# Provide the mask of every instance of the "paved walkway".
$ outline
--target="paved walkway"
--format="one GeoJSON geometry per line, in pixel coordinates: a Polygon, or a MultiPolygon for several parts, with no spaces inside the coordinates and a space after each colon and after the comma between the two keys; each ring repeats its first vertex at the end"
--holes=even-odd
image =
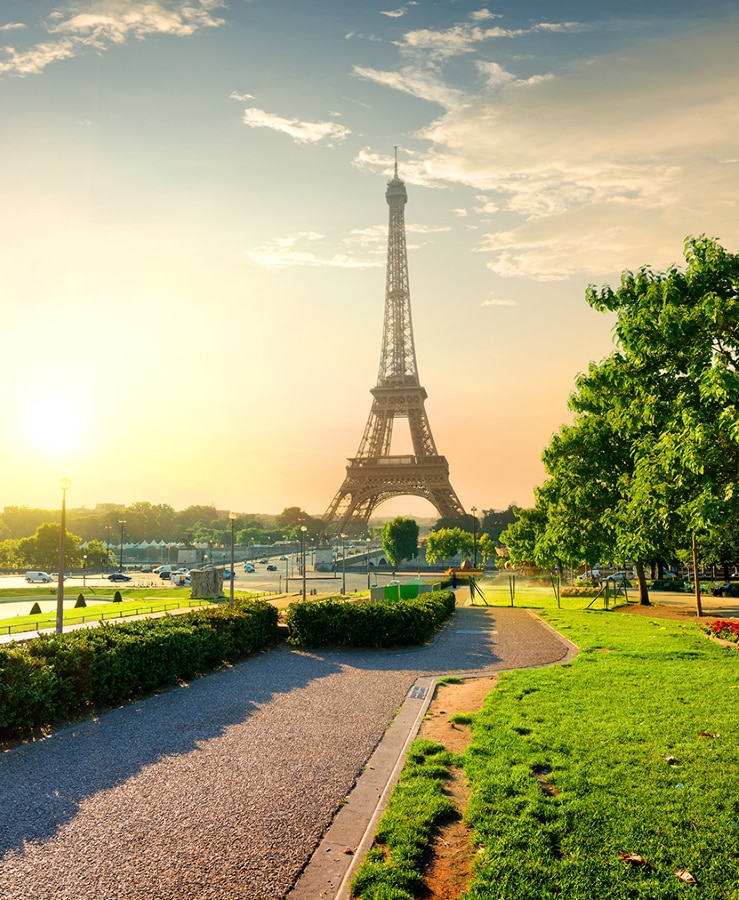
{"type": "MultiPolygon", "coordinates": [[[[222,900],[282,900],[289,892],[341,806],[351,809],[356,822],[342,833],[343,847],[356,847],[369,822],[418,724],[435,677],[441,674],[490,674],[506,669],[552,664],[572,653],[572,646],[526,610],[462,607],[431,646],[410,650],[301,652],[281,647],[182,687],[154,696],[0,756],[3,799],[0,821],[0,895],[8,900],[122,900],[222,900]],[[351,789],[375,748],[389,757],[375,768],[379,781],[356,803],[351,789]]],[[[292,897],[337,896],[351,857],[340,853],[342,868],[317,873],[318,882],[297,887],[292,897]]],[[[305,878],[318,870],[309,864],[305,878]]]]}

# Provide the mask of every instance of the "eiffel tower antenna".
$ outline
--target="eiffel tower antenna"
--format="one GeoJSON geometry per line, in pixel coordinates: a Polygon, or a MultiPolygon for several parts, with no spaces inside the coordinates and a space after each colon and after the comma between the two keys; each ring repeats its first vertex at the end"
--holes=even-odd
{"type": "Polygon", "coordinates": [[[404,182],[399,177],[396,145],[393,178],[387,183],[386,198],[389,208],[389,220],[385,304],[382,344],[377,384],[371,391],[374,399],[356,457],[348,460],[345,479],[324,516],[327,530],[350,533],[364,530],[373,511],[384,501],[396,496],[417,496],[427,499],[442,517],[464,517],[465,511],[450,483],[448,461],[437,452],[425,409],[426,392],[419,382],[412,326],[404,215],[407,194],[404,182]],[[390,454],[393,427],[396,418],[408,418],[413,454],[395,455],[390,454]]]}

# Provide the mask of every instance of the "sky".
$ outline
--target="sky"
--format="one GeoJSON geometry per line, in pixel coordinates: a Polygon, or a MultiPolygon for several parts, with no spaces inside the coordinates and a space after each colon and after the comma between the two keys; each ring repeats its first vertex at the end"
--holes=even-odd
{"type": "MultiPolygon", "coordinates": [[[[59,506],[59,478],[70,478],[69,506],[142,500],[173,505],[212,504],[223,510],[273,513],[294,505],[321,516],[344,480],[346,460],[357,452],[377,381],[384,303],[388,210],[384,195],[397,145],[399,172],[407,187],[406,219],[411,302],[419,373],[437,449],[450,461],[450,480],[467,511],[529,504],[544,475],[540,453],[569,416],[567,402],[578,373],[613,350],[613,319],[588,307],[586,286],[617,285],[623,270],[682,264],[685,237],[706,234],[739,251],[739,11],[735,0],[502,1],[497,3],[412,0],[397,6],[371,0],[84,0],[61,5],[40,0],[3,0],[0,4],[0,278],[3,427],[0,437],[0,505],[59,506]]],[[[417,498],[395,498],[377,509],[379,515],[435,516],[432,506],[417,498]]],[[[409,437],[398,422],[393,452],[406,452],[409,437]]]]}

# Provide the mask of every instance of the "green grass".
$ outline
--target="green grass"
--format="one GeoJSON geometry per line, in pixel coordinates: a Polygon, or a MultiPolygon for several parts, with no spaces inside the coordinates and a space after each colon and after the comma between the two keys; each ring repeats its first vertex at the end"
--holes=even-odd
{"type": "Polygon", "coordinates": [[[581,648],[572,664],[504,673],[479,712],[472,716],[473,741],[462,759],[473,792],[464,817],[472,829],[475,870],[464,900],[677,900],[688,893],[703,900],[739,900],[739,654],[705,638],[696,624],[594,611],[554,610],[542,616],[581,648]],[[646,860],[641,866],[626,862],[619,853],[634,853],[646,860]],[[684,884],[674,873],[688,870],[698,883],[684,884]]]}
{"type": "MultiPolygon", "coordinates": [[[[536,583],[524,576],[498,572],[487,574],[476,582],[484,594],[484,601],[478,596],[474,596],[473,605],[478,605],[528,607],[542,609],[558,609],[557,598],[550,582],[536,583]],[[512,605],[510,593],[510,579],[515,576],[515,596],[512,605]]],[[[593,601],[593,596],[579,596],[571,597],[561,596],[560,605],[561,609],[583,610],[593,601]]],[[[633,602],[638,602],[638,589],[629,587],[626,600],[623,595],[619,596],[616,604],[611,598],[609,606],[623,605],[627,599],[633,602]]],[[[593,603],[593,607],[602,609],[605,603],[602,597],[593,603]]]]}
{"type": "Polygon", "coordinates": [[[705,639],[696,625],[598,612],[562,612],[546,617],[582,649],[572,665],[504,674],[473,722],[473,743],[465,755],[465,770],[472,783],[472,795],[466,814],[476,851],[476,873],[467,893],[468,900],[569,898],[575,900],[635,898],[677,898],[690,888],[675,876],[677,870],[692,872],[701,898],[739,899],[739,717],[739,656],[705,639]],[[637,853],[647,865],[629,865],[618,854],[637,853]]]}
{"type": "Polygon", "coordinates": [[[451,767],[458,759],[441,745],[425,739],[418,739],[411,744],[402,774],[392,792],[388,808],[380,820],[374,843],[352,882],[352,895],[367,900],[412,900],[424,886],[420,872],[422,858],[434,825],[455,813],[454,804],[443,794],[442,787],[451,767]]]}

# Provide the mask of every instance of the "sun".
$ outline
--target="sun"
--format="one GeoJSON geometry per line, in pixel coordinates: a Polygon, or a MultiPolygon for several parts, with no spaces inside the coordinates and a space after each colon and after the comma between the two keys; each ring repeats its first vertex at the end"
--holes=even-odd
{"type": "Polygon", "coordinates": [[[83,404],[76,397],[56,388],[48,388],[28,401],[21,412],[19,438],[27,451],[44,457],[56,459],[67,459],[81,453],[86,447],[89,424],[83,404]]]}

